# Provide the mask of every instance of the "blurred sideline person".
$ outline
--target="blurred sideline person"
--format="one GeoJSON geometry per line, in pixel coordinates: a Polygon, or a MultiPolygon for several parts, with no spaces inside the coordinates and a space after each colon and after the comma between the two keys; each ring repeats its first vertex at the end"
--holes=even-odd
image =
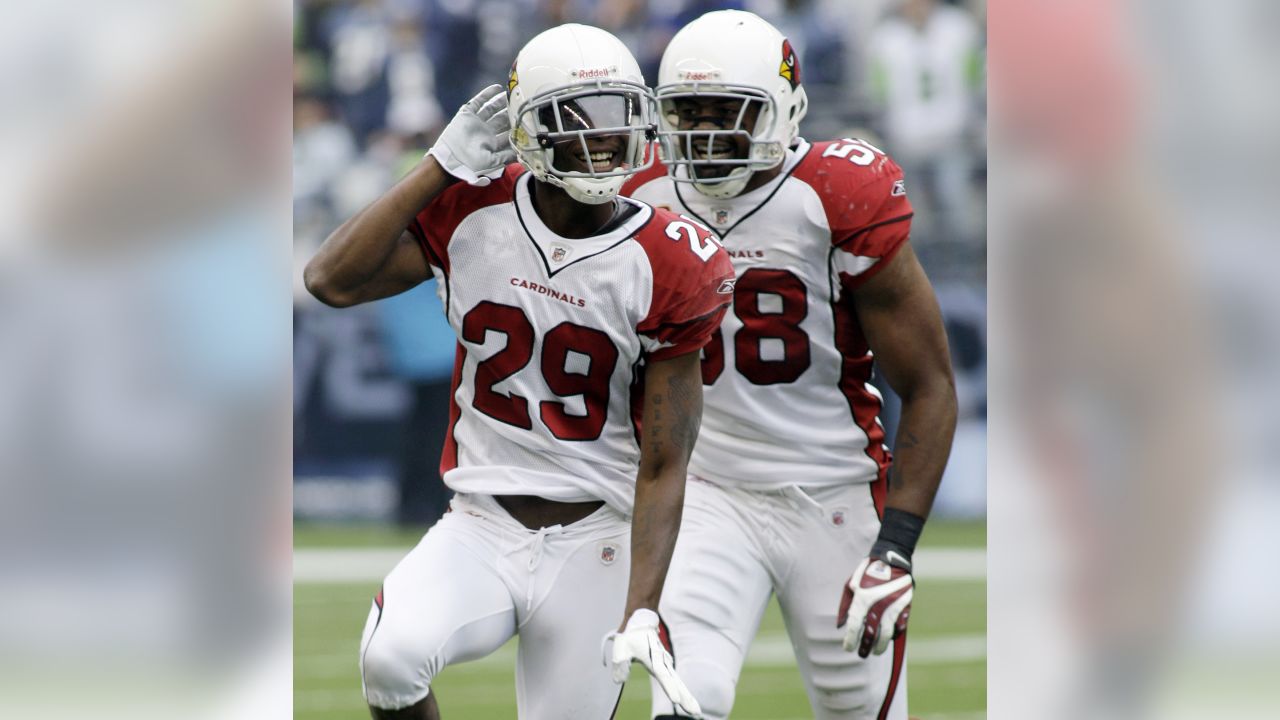
{"type": "Polygon", "coordinates": [[[917,219],[917,234],[934,241],[976,242],[980,239],[979,220],[972,211],[971,177],[975,163],[971,135],[978,103],[976,90],[981,67],[979,27],[967,9],[933,0],[901,0],[896,11],[875,29],[869,51],[875,94],[884,111],[885,133],[898,161],[924,199],[921,217],[917,219]]]}
{"type": "MultiPolygon", "coordinates": [[[[776,593],[816,718],[906,719],[905,634],[913,588],[912,555],[947,461],[956,420],[956,397],[945,332],[933,291],[907,240],[912,214],[900,169],[883,152],[860,140],[809,143],[796,135],[807,104],[795,48],[773,27],[750,12],[721,11],[705,14],[675,34],[663,57],[657,90],[666,168],[656,166],[628,180],[623,193],[711,224],[734,260],[737,279],[731,310],[703,353],[702,374],[706,397],[702,429],[692,457],[684,517],[661,607],[679,655],[679,670],[709,719],[729,716],[743,660],[771,595],[776,593]],[[903,401],[893,469],[878,415],[881,397],[870,383],[873,354],[887,380],[903,401]]],[[[653,715],[662,718],[684,716],[655,691],[653,715]]]]}
{"type": "Polygon", "coordinates": [[[486,656],[519,633],[516,684],[521,719],[607,718],[615,709],[633,658],[642,662],[685,713],[698,717],[698,705],[675,674],[666,634],[656,610],[681,517],[687,458],[697,434],[702,400],[697,353],[718,326],[732,295],[732,269],[726,254],[708,229],[617,194],[626,177],[645,168],[655,127],[653,99],[631,54],[615,37],[597,28],[566,24],[537,35],[519,53],[505,88],[490,85],[460,110],[423,161],[404,180],[335,231],[306,269],[307,286],[327,305],[346,306],[394,295],[434,276],[459,343],[441,473],[455,495],[449,511],[387,577],[370,610],[359,657],[365,694],[374,718],[440,718],[431,680],[446,666],[486,656]],[[600,662],[603,637],[609,663],[600,662]]]}
{"type": "MultiPolygon", "coordinates": [[[[427,527],[444,513],[451,495],[441,482],[438,469],[448,426],[448,415],[440,410],[447,407],[454,388],[452,378],[456,352],[454,334],[446,319],[433,281],[428,281],[410,290],[377,303],[382,339],[393,371],[405,383],[410,395],[410,404],[397,450],[396,477],[398,496],[396,521],[403,527],[427,527]]],[[[422,159],[418,156],[412,161],[415,165],[422,159]]]]}

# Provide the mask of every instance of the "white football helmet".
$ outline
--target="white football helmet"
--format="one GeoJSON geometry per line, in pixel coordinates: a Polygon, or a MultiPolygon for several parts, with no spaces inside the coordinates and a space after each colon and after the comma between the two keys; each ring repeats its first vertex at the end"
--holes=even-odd
{"type": "Polygon", "coordinates": [[[777,166],[798,134],[799,124],[807,110],[807,96],[800,82],[799,60],[789,41],[772,25],[751,12],[732,10],[708,12],[681,29],[670,42],[661,61],[656,95],[660,108],[660,134],[664,157],[676,182],[692,182],[697,190],[717,199],[738,196],[754,172],[777,166]],[[680,130],[675,101],[682,98],[742,100],[734,126],[719,130],[680,130]],[[736,136],[750,143],[746,157],[725,157],[726,152],[715,152],[716,140],[726,141],[736,136]],[[731,167],[722,177],[697,177],[698,168],[731,167]],[[753,128],[749,130],[743,125],[750,103],[761,105],[753,128]]]}
{"type": "Polygon", "coordinates": [[[651,166],[657,157],[648,147],[656,135],[656,104],[633,55],[617,38],[602,29],[578,24],[566,24],[544,31],[526,44],[513,63],[508,83],[508,111],[511,122],[511,143],[519,161],[539,179],[563,188],[577,201],[595,205],[608,202],[618,193],[627,177],[651,166]],[[588,138],[613,137],[617,145],[611,158],[598,151],[594,159],[588,147],[588,138]],[[573,165],[575,153],[578,167],[556,167],[556,144],[561,147],[560,165],[573,165]],[[563,144],[576,139],[578,146],[563,144]]]}

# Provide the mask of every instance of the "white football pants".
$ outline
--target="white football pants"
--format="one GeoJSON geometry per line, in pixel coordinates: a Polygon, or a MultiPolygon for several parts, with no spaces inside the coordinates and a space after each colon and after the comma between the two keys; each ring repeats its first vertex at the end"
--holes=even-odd
{"type": "MultiPolygon", "coordinates": [[[[906,720],[905,642],[897,639],[883,655],[862,659],[841,647],[844,630],[835,626],[844,583],[869,552],[880,526],[868,484],[758,492],[720,486],[697,477],[689,477],[682,524],[659,608],[671,634],[677,672],[701,705],[707,720],[724,720],[732,710],[740,670],[772,594],[776,594],[815,719],[906,720]],[[892,701],[882,713],[891,684],[892,701]]],[[[654,716],[674,714],[670,703],[655,683],[652,690],[654,716]]]]}
{"type": "MultiPolygon", "coordinates": [[[[622,694],[602,660],[601,640],[622,622],[629,576],[630,521],[607,505],[579,522],[533,531],[518,523],[491,496],[458,494],[451,503],[451,509],[389,574],[372,607],[363,634],[360,663],[366,701],[377,708],[400,709],[417,703],[429,694],[432,679],[446,666],[487,656],[516,634],[520,636],[516,667],[518,717],[531,720],[609,719],[622,694]]],[[[448,716],[448,697],[441,700],[442,715],[448,716]]]]}

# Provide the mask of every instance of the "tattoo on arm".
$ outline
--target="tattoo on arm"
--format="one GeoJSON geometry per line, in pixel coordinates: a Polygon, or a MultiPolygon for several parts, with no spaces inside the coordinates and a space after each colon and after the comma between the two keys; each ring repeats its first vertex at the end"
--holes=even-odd
{"type": "Polygon", "coordinates": [[[907,431],[900,434],[896,440],[895,446],[899,449],[904,449],[913,448],[919,445],[920,440],[914,433],[907,431]]]}
{"type": "Polygon", "coordinates": [[[651,423],[651,427],[646,428],[645,435],[651,438],[652,446],[653,451],[660,455],[663,451],[663,437],[662,412],[663,396],[655,392],[652,397],[651,423]]]}
{"type": "Polygon", "coordinates": [[[668,393],[674,405],[675,421],[672,434],[672,439],[688,458],[697,439],[701,418],[701,414],[694,397],[694,389],[689,376],[674,375],[668,379],[668,393]]]}

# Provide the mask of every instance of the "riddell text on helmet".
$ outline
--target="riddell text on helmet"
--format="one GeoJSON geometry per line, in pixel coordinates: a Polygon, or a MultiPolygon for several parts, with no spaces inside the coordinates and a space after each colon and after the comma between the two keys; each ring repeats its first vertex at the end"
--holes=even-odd
{"type": "Polygon", "coordinates": [[[580,69],[572,72],[571,76],[580,79],[587,79],[604,77],[608,77],[617,74],[618,70],[616,66],[611,67],[601,68],[580,69]]]}

